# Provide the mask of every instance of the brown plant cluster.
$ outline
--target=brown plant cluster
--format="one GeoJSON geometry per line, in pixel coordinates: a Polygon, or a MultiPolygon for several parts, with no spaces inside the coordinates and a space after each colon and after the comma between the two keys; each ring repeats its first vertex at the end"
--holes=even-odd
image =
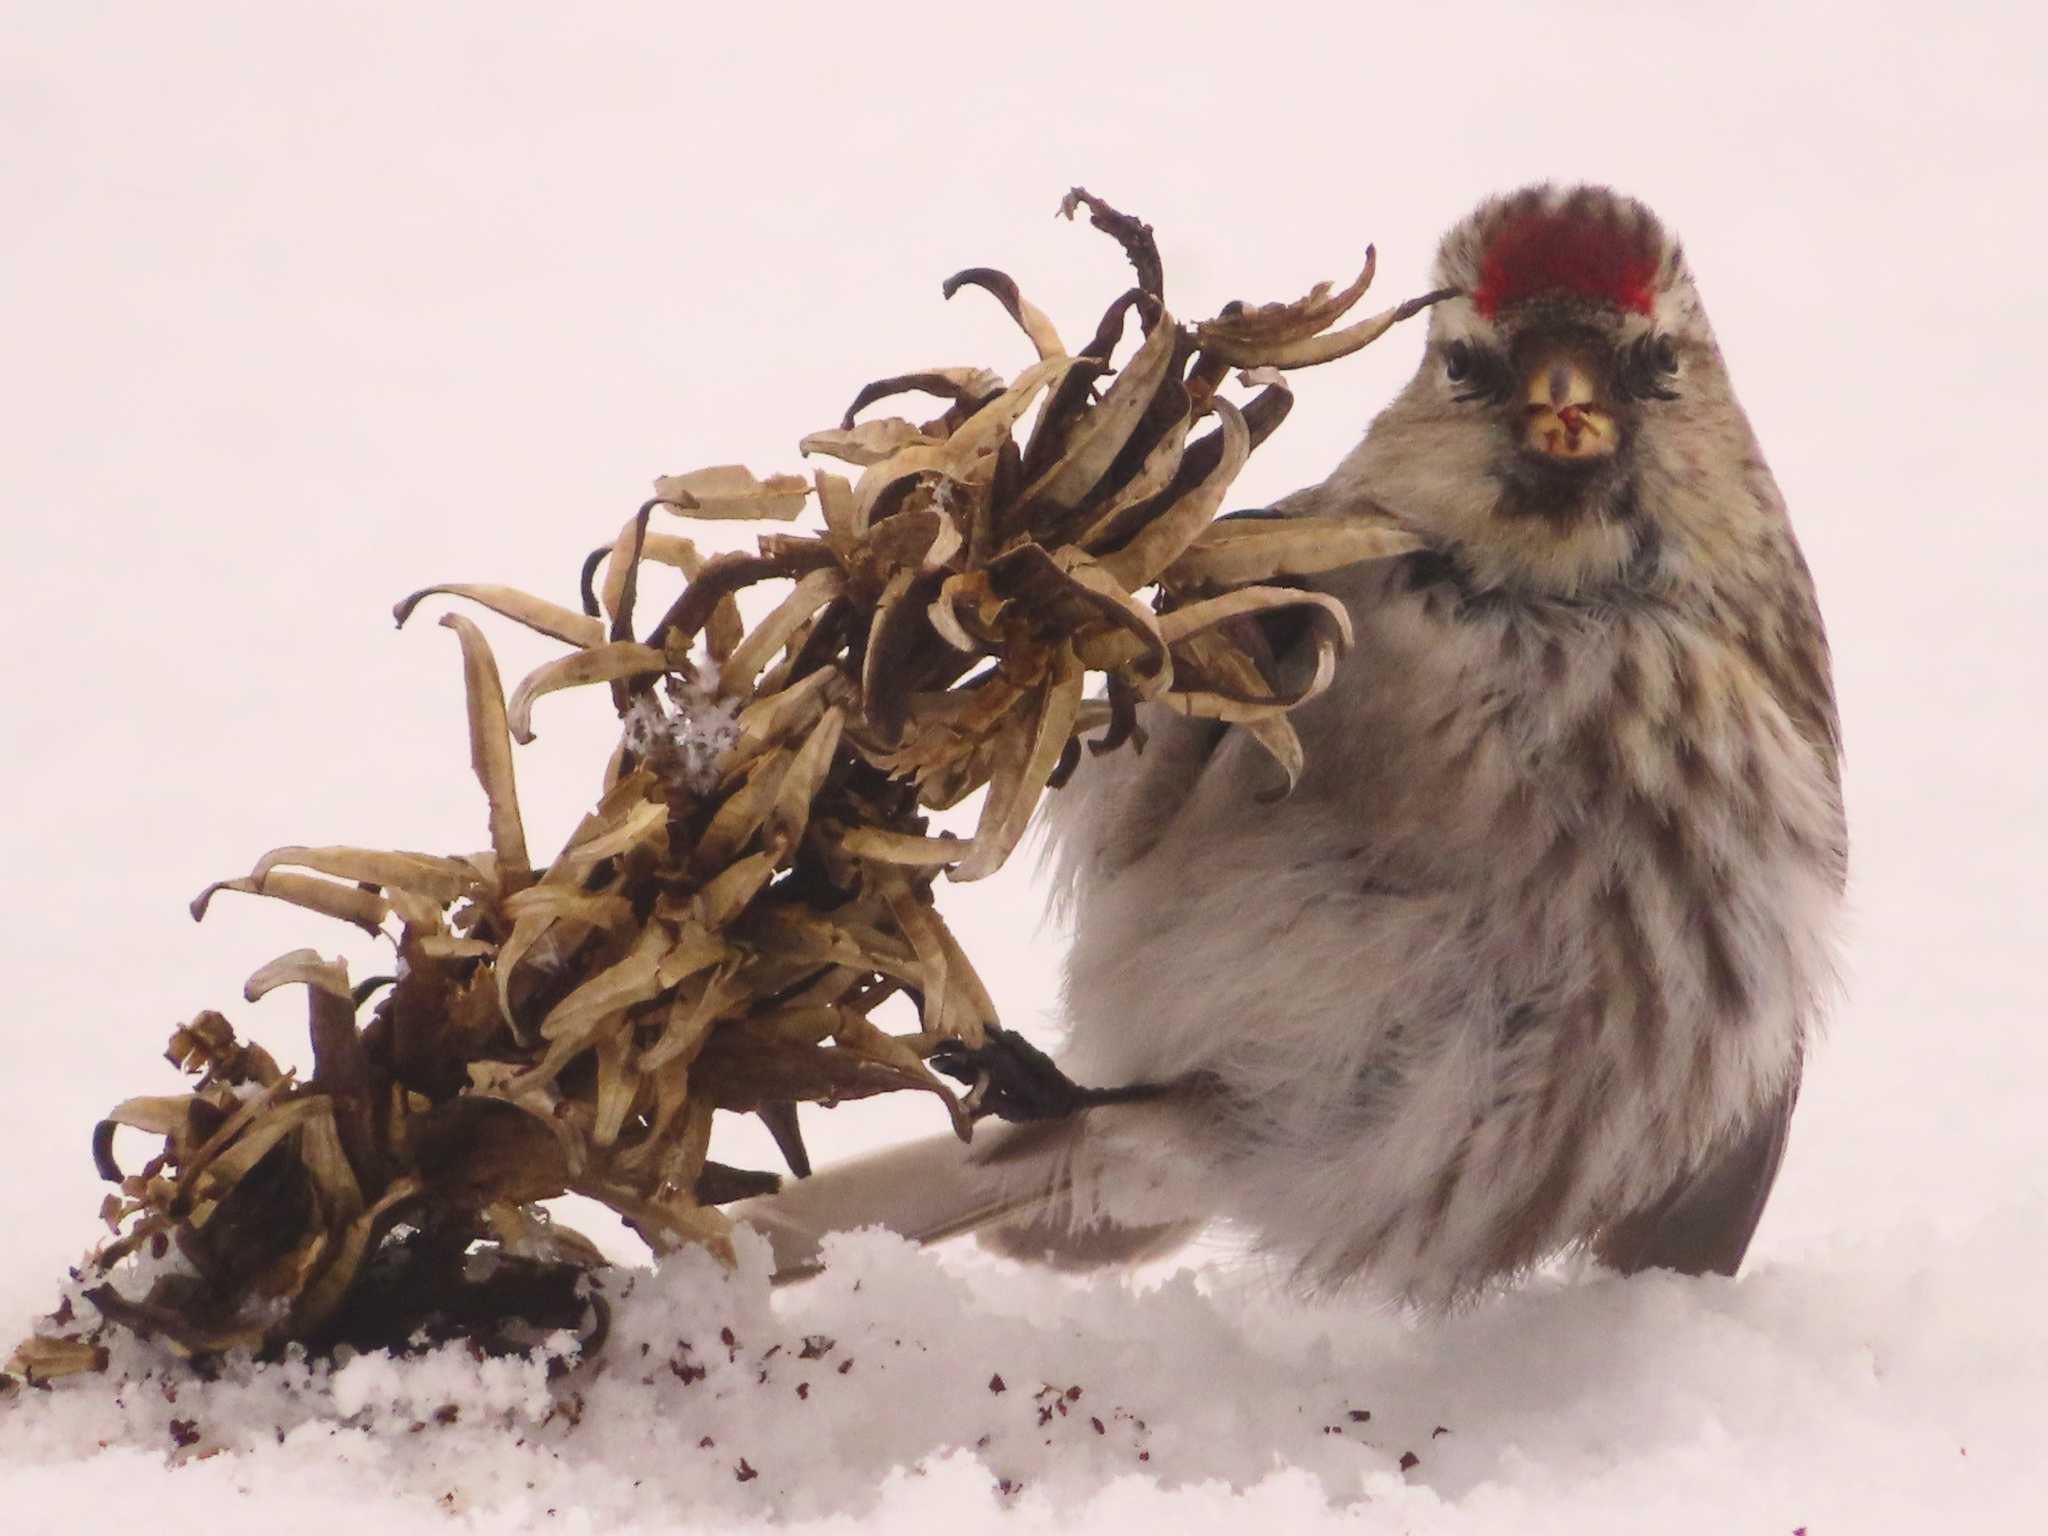
{"type": "Polygon", "coordinates": [[[998,1011],[933,902],[934,880],[984,878],[1014,850],[1041,796],[1090,751],[1142,746],[1136,707],[1146,700],[1251,731],[1292,781],[1302,756],[1286,712],[1324,686],[1350,634],[1342,606],[1289,580],[1412,547],[1402,529],[1364,519],[1214,520],[1245,458],[1284,418],[1292,397],[1279,371],[1344,356],[1437,295],[1331,331],[1371,283],[1372,261],[1349,287],[1183,325],[1168,310],[1152,230],[1078,189],[1064,202],[1121,242],[1138,275],[1077,350],[1002,272],[975,268],[944,285],[985,289],[1013,316],[1039,355],[1014,379],[967,367],[894,375],[862,388],[842,423],[800,444],[859,471],[764,479],[730,466],[671,478],[584,566],[580,609],[495,585],[437,585],[397,605],[401,625],[429,595],[459,596],[569,647],[506,694],[483,630],[456,613],[474,769],[489,805],[490,850],[461,857],[347,847],[282,847],[197,898],[195,916],[223,889],[278,898],[391,939],[396,974],[360,981],[308,948],[260,968],[246,996],[298,985],[308,998],[312,1070],[298,1077],[210,1010],[175,1032],[168,1055],[196,1085],[118,1104],[94,1140],[112,1236],[88,1262],[86,1297],[101,1316],[54,1316],[8,1367],[31,1381],[104,1365],[97,1330],[111,1322],[159,1337],[184,1356],[461,1336],[515,1349],[538,1327],[599,1327],[580,1278],[599,1255],[538,1205],[570,1191],[604,1202],[660,1253],[682,1244],[729,1245],[723,1203],[774,1187],[777,1178],[708,1157],[719,1112],[760,1115],[799,1176],[807,1171],[796,1108],[906,1089],[937,1097],[966,1138],[975,1107],[925,1065],[942,1041],[977,1045],[998,1011]],[[580,685],[609,687],[623,723],[596,805],[557,854],[536,864],[523,828],[512,759],[543,696],[580,685]],[[756,552],[703,556],[656,517],[791,519],[816,503],[822,531],[765,533],[756,552]],[[1304,611],[1316,660],[1284,687],[1247,618],[1280,607],[1304,611]],[[637,577],[647,563],[680,568],[688,583],[665,613],[642,612],[637,577]],[[927,817],[987,788],[972,837],[935,833],[927,817]],[[746,628],[734,596],[764,581],[789,584],[773,612],[746,628]],[[861,416],[875,402],[920,394],[945,403],[932,420],[861,416]],[[162,1138],[138,1169],[116,1163],[117,1126],[162,1138]],[[893,1034],[875,1014],[899,993],[915,1004],[917,1028],[893,1034]],[[1255,392],[1241,408],[1217,392],[1235,368],[1255,392]]]}

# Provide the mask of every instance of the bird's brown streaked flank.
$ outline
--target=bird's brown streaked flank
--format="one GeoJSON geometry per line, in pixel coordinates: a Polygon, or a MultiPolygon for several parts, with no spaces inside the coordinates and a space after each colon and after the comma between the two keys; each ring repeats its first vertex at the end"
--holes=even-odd
{"type": "Polygon", "coordinates": [[[580,610],[497,585],[435,585],[396,605],[401,626],[430,597],[461,597],[570,647],[505,693],[483,629],[458,613],[441,618],[460,643],[472,767],[488,802],[489,850],[452,856],[360,847],[281,846],[197,898],[195,917],[223,890],[279,898],[392,941],[395,974],[360,980],[308,948],[261,967],[245,990],[306,989],[312,1070],[295,1074],[209,1009],[173,1034],[169,1057],[198,1081],[117,1104],[92,1140],[112,1233],[8,1372],[41,1380],[104,1366],[106,1329],[122,1325],[187,1355],[388,1346],[461,1335],[481,1349],[517,1349],[538,1330],[604,1326],[585,1279],[598,1254],[537,1204],[566,1190],[605,1202],[660,1252],[688,1242],[729,1253],[726,1205],[778,1181],[709,1157],[720,1113],[758,1113],[797,1174],[807,1171],[796,1106],[911,1088],[938,1095],[965,1137],[971,1106],[927,1070],[926,1057],[981,1043],[996,1009],[934,905],[934,881],[985,877],[1015,849],[1042,791],[1078,767],[1089,732],[1099,752],[1136,739],[1140,703],[1241,727],[1287,783],[1304,765],[1288,713],[1328,685],[1351,631],[1340,601],[1289,583],[1350,562],[1404,555],[1419,539],[1388,519],[1298,519],[1277,527],[1211,522],[1239,468],[1288,412],[1287,370],[1347,355],[1443,295],[1431,294],[1334,330],[1372,284],[1373,257],[1346,287],[1183,325],[1169,310],[1152,230],[1077,189],[1062,204],[1117,238],[1138,276],[1076,349],[1001,271],[971,268],[943,289],[981,288],[1007,308],[1038,357],[1011,381],[977,367],[900,373],[862,388],[841,423],[800,443],[860,472],[759,478],[733,465],[662,479],[653,498],[584,561],[580,610]],[[535,705],[562,687],[608,685],[622,721],[595,807],[553,857],[533,857],[516,792],[513,740],[531,741],[535,705]],[[816,494],[822,529],[762,535],[755,553],[704,557],[656,516],[789,520],[816,494]],[[1284,612],[1304,617],[1300,677],[1273,678],[1248,621],[1284,612]],[[925,815],[988,787],[972,838],[935,834],[925,815]],[[921,393],[945,402],[933,420],[858,419],[874,401],[921,393]],[[733,594],[767,579],[790,584],[779,605],[749,631],[733,594]],[[642,591],[651,569],[679,567],[688,584],[664,611],[642,591]],[[162,1138],[140,1165],[115,1139],[121,1128],[162,1138]],[[1107,680],[1106,700],[1084,698],[1090,672],[1107,680]]]}
{"type": "Polygon", "coordinates": [[[1443,238],[1435,281],[1464,295],[1433,308],[1422,367],[1330,477],[1275,509],[1293,518],[1393,520],[1419,541],[1411,555],[1314,579],[1345,604],[1358,641],[1327,689],[1293,716],[1305,761],[1291,795],[1275,796],[1273,765],[1243,738],[1154,708],[1140,713],[1148,748],[1089,762],[1051,808],[1060,888],[1073,918],[1062,1064],[1081,1082],[1155,1085],[1154,1096],[983,1139],[972,1153],[930,1145],[838,1171],[749,1208],[791,1270],[808,1263],[819,1230],[874,1218],[923,1234],[1006,1220],[1005,1247],[1074,1263],[1148,1252],[1213,1216],[1229,1218],[1311,1284],[1363,1283],[1424,1304],[1447,1304],[1574,1245],[1621,1267],[1734,1272],[1770,1193],[1824,993],[1846,861],[1837,718],[1814,588],[1677,241],[1642,204],[1601,188],[1537,188],[1487,201],[1443,238]]]}

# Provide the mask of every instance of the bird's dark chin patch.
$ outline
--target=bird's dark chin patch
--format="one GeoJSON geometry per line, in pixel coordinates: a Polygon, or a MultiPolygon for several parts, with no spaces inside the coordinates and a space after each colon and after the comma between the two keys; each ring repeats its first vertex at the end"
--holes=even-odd
{"type": "Polygon", "coordinates": [[[1497,473],[1502,492],[1496,507],[1497,516],[1513,521],[1537,518],[1562,529],[1591,521],[1607,521],[1623,515],[1635,504],[1625,466],[1615,459],[1561,460],[1534,453],[1518,453],[1497,473]]]}

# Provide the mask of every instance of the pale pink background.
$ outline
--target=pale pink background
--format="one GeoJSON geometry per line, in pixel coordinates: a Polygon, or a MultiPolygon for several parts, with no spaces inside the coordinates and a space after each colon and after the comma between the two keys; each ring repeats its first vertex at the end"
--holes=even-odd
{"type": "MultiPolygon", "coordinates": [[[[455,643],[429,621],[393,634],[389,603],[431,580],[505,581],[569,600],[580,554],[612,532],[658,474],[731,459],[779,471],[871,375],[940,362],[1022,367],[1027,347],[983,296],[940,302],[938,280],[967,264],[1002,264],[1073,334],[1126,282],[1111,244],[1049,215],[1077,180],[1155,222],[1181,314],[1348,277],[1377,240],[1382,300],[1417,292],[1437,232],[1482,194],[1542,176],[1609,180],[1646,198],[1682,232],[1737,381],[1795,513],[1834,636],[1847,737],[1855,875],[1845,986],[1759,1252],[1793,1259],[1873,1228],[1923,1227],[1930,1241],[2043,1177],[2044,957],[2044,611],[2040,23],[2022,7],[1222,7],[906,7],[63,5],[0,6],[0,497],[5,529],[5,1113],[0,1122],[0,1333],[11,1333],[93,1235],[89,1123],[120,1096],[175,1088],[156,1054],[170,1025],[211,1004],[275,1045],[301,1038],[296,997],[239,1005],[241,979],[274,954],[309,942],[372,970],[371,947],[312,917],[230,896],[196,929],[183,903],[277,843],[334,841],[458,850],[484,843],[482,804],[467,771],[455,643]]],[[[1296,414],[1239,482],[1244,506],[1321,475],[1415,362],[1416,330],[1304,379],[1296,414]]],[[[1059,962],[1026,861],[994,882],[944,894],[1012,1023],[1041,1029],[1059,962]]],[[[609,740],[601,696],[546,700],[519,766],[537,852],[559,840],[589,796],[609,740]]],[[[919,1101],[814,1119],[820,1154],[938,1121],[919,1101]]],[[[508,676],[550,653],[497,626],[508,676]]]]}

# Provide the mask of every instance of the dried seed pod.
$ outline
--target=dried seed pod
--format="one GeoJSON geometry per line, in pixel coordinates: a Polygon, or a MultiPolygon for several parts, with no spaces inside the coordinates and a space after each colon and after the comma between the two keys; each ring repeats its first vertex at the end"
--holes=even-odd
{"type": "MultiPolygon", "coordinates": [[[[1003,272],[970,268],[945,287],[980,286],[1005,306],[1038,355],[1010,381],[979,367],[893,375],[860,389],[845,420],[799,444],[861,467],[861,475],[759,476],[733,465],[672,477],[581,564],[581,612],[498,585],[441,584],[416,590],[393,610],[402,625],[428,595],[468,601],[570,647],[506,694],[484,634],[460,613],[441,618],[461,641],[472,764],[488,804],[491,851],[461,857],[344,846],[272,848],[246,877],[208,887],[274,896],[393,939],[397,977],[360,985],[311,950],[294,951],[252,976],[249,993],[305,985],[313,1071],[299,1081],[209,1012],[174,1033],[169,1057],[197,1080],[186,1093],[126,1099],[98,1127],[94,1158],[120,1187],[90,1292],[103,1321],[153,1332],[187,1354],[363,1339],[402,1344],[421,1320],[394,1297],[463,1295],[483,1347],[514,1347],[505,1307],[534,1306],[533,1326],[576,1326],[575,1290],[554,1283],[598,1256],[534,1203],[570,1191],[604,1201],[658,1250],[695,1242],[729,1256],[729,1226],[715,1204],[772,1187],[774,1177],[710,1160],[718,1113],[761,1114],[794,1169],[804,1170],[799,1106],[909,1089],[936,1095],[964,1137],[971,1114],[923,1060],[943,1040],[982,1041],[997,1008],[934,900],[935,881],[983,879],[1009,858],[1046,789],[1076,770],[1084,734],[1098,751],[1141,743],[1140,701],[1236,723],[1263,744],[1291,785],[1304,763],[1285,712],[1324,687],[1350,634],[1341,604],[1280,583],[1414,547],[1393,517],[1213,523],[1235,476],[1293,399],[1276,374],[1248,374],[1245,406],[1220,397],[1232,366],[1296,367],[1359,345],[1425,300],[1329,333],[1370,284],[1372,262],[1352,285],[1183,327],[1167,311],[1152,230],[1077,188],[1064,203],[1116,238],[1138,273],[1077,353],[1003,272]],[[608,683],[623,720],[600,801],[551,860],[531,864],[512,766],[536,700],[558,689],[608,683]],[[790,520],[816,492],[823,528],[765,533],[755,553],[714,556],[652,525],[655,515],[790,520]],[[462,1257],[479,1240],[544,1255],[523,1303],[471,1275],[462,1257]],[[1247,635],[1249,617],[1284,607],[1309,614],[1308,647],[1276,666],[1247,635]],[[175,1243],[193,1269],[128,1297],[116,1267],[144,1245],[175,1243]],[[681,569],[686,589],[652,624],[635,613],[641,565],[681,569]],[[936,421],[855,420],[865,406],[911,391],[947,402],[936,421]],[[988,789],[972,839],[935,831],[925,817],[988,789]],[[114,1160],[117,1127],[161,1138],[162,1150],[137,1174],[114,1160]],[[789,584],[767,617],[746,629],[734,596],[765,581],[789,584]],[[891,1035],[877,1012],[900,992],[919,1001],[918,1028],[891,1035]],[[1134,316],[1144,333],[1119,368],[1111,361],[1134,316]]],[[[76,1333],[26,1344],[11,1369],[47,1378],[105,1358],[76,1333]]]]}

